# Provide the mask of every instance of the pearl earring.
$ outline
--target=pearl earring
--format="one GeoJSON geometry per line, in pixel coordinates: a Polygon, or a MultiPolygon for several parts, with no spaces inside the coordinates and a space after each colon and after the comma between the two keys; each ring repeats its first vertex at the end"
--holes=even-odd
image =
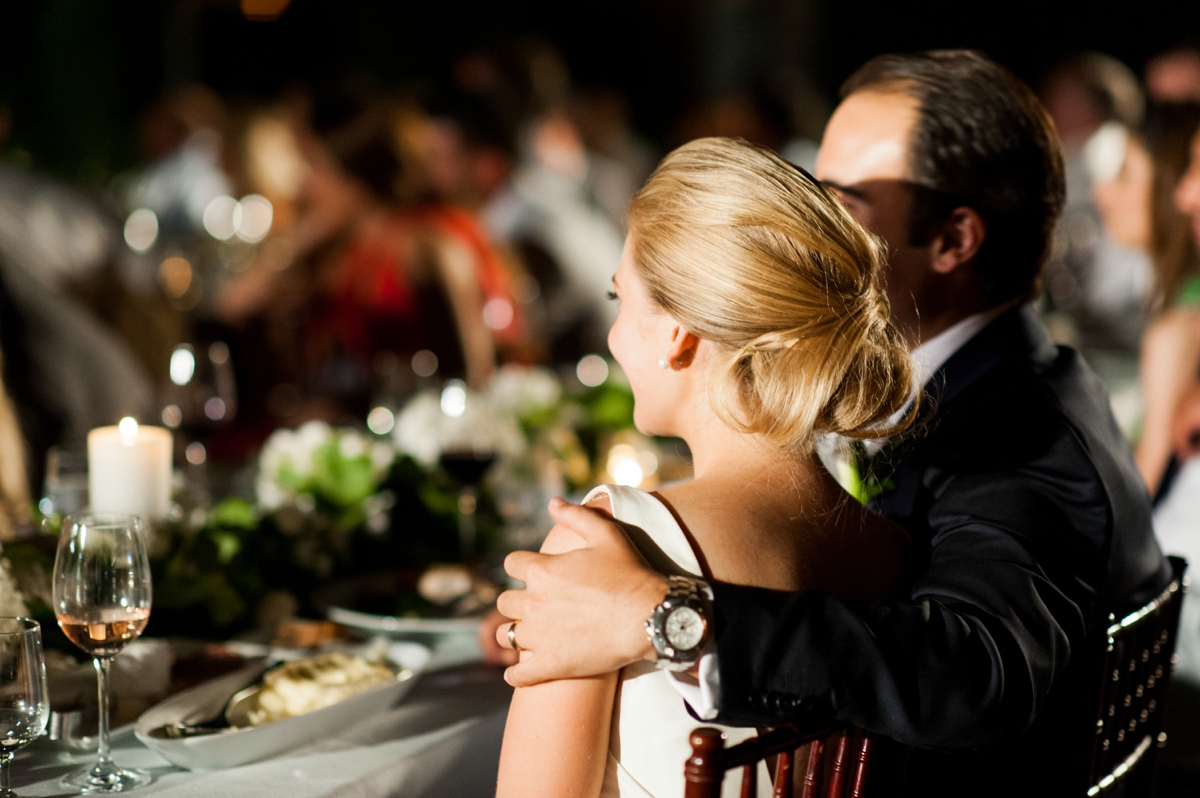
{"type": "Polygon", "coordinates": [[[657,362],[658,367],[661,369],[666,370],[669,366],[668,360],[664,357],[661,357],[657,362]]]}

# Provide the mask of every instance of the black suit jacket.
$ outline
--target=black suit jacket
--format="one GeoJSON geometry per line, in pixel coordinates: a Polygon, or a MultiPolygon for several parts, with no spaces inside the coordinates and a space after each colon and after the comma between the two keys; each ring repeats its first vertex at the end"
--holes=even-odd
{"type": "Polygon", "coordinates": [[[831,716],[925,749],[957,752],[951,757],[918,750],[910,761],[908,782],[913,794],[983,794],[1061,794],[1066,780],[1079,777],[1074,745],[1082,745],[1095,688],[1086,666],[1085,641],[1114,614],[1148,600],[1166,585],[1170,574],[1151,531],[1149,498],[1109,408],[1107,393],[1075,351],[1053,345],[1032,308],[1007,310],[954,354],[926,387],[923,421],[915,432],[880,454],[872,467],[893,484],[872,506],[905,526],[914,540],[913,576],[903,598],[853,608],[819,592],[783,593],[718,583],[714,585],[716,642],[721,683],[721,723],[766,726],[785,721],[818,722],[831,716]],[[1062,772],[1047,782],[1046,767],[1062,772]]]}

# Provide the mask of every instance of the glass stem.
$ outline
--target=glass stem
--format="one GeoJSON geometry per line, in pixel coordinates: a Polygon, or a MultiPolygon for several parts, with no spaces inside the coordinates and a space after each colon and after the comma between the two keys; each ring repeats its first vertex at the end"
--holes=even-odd
{"type": "Polygon", "coordinates": [[[16,795],[12,791],[10,785],[10,765],[14,756],[14,752],[4,752],[0,754],[0,798],[11,798],[16,795]]]}
{"type": "Polygon", "coordinates": [[[98,757],[97,768],[104,768],[112,764],[109,745],[109,687],[108,683],[110,658],[95,657],[94,664],[97,672],[98,694],[98,757]]]}
{"type": "Polygon", "coordinates": [[[474,487],[469,485],[463,487],[460,491],[458,502],[459,522],[460,554],[465,561],[473,561],[476,553],[477,541],[476,511],[477,507],[477,492],[474,487]]]}

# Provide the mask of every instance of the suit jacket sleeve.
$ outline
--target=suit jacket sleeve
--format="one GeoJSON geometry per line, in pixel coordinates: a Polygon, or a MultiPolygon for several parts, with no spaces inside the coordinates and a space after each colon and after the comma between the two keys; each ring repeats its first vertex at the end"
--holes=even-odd
{"type": "Polygon", "coordinates": [[[1054,680],[1083,639],[1102,554],[1059,530],[1078,524],[1081,511],[1103,512],[1081,486],[1035,474],[1019,478],[1009,474],[962,477],[934,503],[928,516],[932,532],[928,565],[913,582],[906,598],[854,609],[820,592],[783,593],[726,584],[714,584],[716,637],[721,688],[720,722],[733,725],[772,725],[784,721],[814,722],[832,715],[907,743],[940,748],[970,748],[1005,738],[1028,728],[1054,680]]]}

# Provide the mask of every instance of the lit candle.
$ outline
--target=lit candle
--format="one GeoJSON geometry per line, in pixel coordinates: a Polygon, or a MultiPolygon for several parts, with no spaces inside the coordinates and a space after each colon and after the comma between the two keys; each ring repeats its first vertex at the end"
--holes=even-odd
{"type": "Polygon", "coordinates": [[[168,513],[171,491],[173,440],[170,431],[159,427],[139,426],[134,419],[126,417],[116,426],[96,428],[88,433],[88,471],[89,501],[92,512],[130,514],[149,520],[165,517],[168,513]]]}

